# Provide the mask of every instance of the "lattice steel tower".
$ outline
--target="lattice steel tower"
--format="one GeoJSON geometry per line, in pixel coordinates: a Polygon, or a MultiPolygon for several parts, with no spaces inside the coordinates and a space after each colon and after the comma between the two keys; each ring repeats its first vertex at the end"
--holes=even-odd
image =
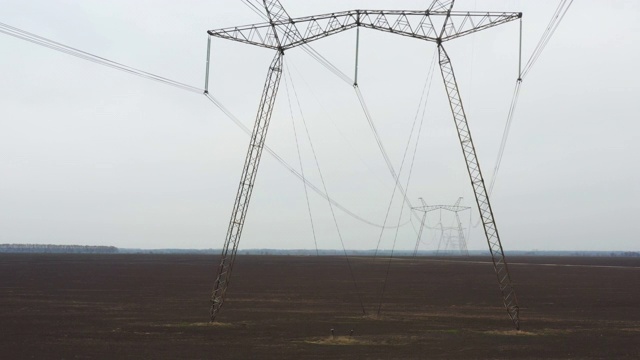
{"type": "MultiPolygon", "coordinates": [[[[455,213],[456,227],[448,228],[445,230],[454,230],[457,232],[456,241],[454,242],[450,236],[447,237],[447,241],[445,245],[445,249],[449,249],[449,246],[453,247],[457,247],[461,255],[468,256],[468,252],[466,240],[464,234],[464,230],[459,216],[459,212],[470,210],[470,207],[460,206],[462,198],[461,196],[454,205],[427,205],[423,198],[418,199],[422,202],[422,206],[418,207],[413,207],[412,210],[423,212],[422,221],[414,249],[413,256],[417,256],[417,252],[421,241],[422,232],[425,226],[426,217],[428,212],[439,210],[443,210],[455,213]]],[[[438,252],[439,254],[442,241],[442,236],[438,246],[437,254],[438,252]]],[[[441,228],[444,234],[445,228],[441,228]]]]}
{"type": "MultiPolygon", "coordinates": [[[[212,36],[272,49],[276,52],[269,68],[247,154],[222,253],[211,301],[211,321],[213,321],[223,305],[244,224],[282,73],[282,59],[286,50],[350,29],[363,27],[437,43],[440,67],[454,120],[494,265],[506,310],[517,328],[519,324],[517,300],[511,282],[501,243],[468,125],[451,61],[444,47],[445,42],[521,18],[522,14],[515,12],[474,12],[452,11],[454,0],[435,0],[427,10],[353,10],[296,18],[291,18],[278,0],[262,0],[268,22],[209,31],[209,45],[212,36]]],[[[209,87],[206,78],[205,91],[209,87]]]]}

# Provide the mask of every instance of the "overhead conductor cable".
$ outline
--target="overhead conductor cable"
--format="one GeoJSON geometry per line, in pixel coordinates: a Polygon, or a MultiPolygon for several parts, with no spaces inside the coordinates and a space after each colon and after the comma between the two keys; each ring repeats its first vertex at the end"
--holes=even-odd
{"type": "MultiPolygon", "coordinates": [[[[252,132],[218,100],[208,92],[208,80],[205,85],[207,89],[203,89],[193,86],[119,63],[79,49],[75,48],[0,22],[0,32],[13,37],[23,40],[63,53],[104,66],[130,74],[176,87],[180,89],[195,93],[204,93],[208,100],[212,102],[219,109],[242,130],[249,135],[252,132]]],[[[274,151],[266,145],[265,150],[271,154],[280,163],[288,170],[298,178],[306,183],[309,188],[324,198],[331,202],[334,206],[355,219],[372,226],[377,227],[384,226],[370,221],[360,216],[326,195],[319,188],[308,181],[296,170],[274,151]]],[[[390,226],[387,228],[394,228],[390,226]]]]}

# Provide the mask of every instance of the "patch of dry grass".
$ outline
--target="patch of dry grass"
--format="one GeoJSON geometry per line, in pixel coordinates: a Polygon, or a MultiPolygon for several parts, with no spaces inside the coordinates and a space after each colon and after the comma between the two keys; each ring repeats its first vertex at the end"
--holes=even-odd
{"type": "Polygon", "coordinates": [[[390,335],[392,336],[376,337],[348,336],[340,336],[317,338],[312,338],[303,342],[308,344],[342,346],[368,345],[369,346],[399,346],[410,344],[418,339],[414,336],[408,336],[390,335]]]}
{"type": "Polygon", "coordinates": [[[510,336],[532,336],[545,335],[544,333],[540,334],[538,333],[519,330],[513,330],[499,331],[495,330],[497,331],[487,331],[481,332],[488,335],[510,336]]]}
{"type": "Polygon", "coordinates": [[[232,327],[241,326],[241,324],[237,324],[218,322],[198,322],[190,323],[182,322],[184,323],[166,324],[161,326],[168,327],[223,327],[221,328],[228,327],[232,327]]]}
{"type": "Polygon", "coordinates": [[[635,327],[637,328],[622,328],[619,330],[630,332],[640,332],[640,327],[635,327]]]}
{"type": "Polygon", "coordinates": [[[376,343],[370,340],[360,338],[351,336],[333,336],[335,337],[316,338],[304,341],[304,342],[309,344],[324,345],[333,345],[337,346],[356,345],[377,345],[376,343]]]}

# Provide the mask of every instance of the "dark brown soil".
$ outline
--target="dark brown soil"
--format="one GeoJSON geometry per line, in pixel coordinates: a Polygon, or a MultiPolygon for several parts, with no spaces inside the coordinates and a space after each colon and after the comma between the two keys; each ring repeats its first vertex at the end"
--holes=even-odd
{"type": "Polygon", "coordinates": [[[458,359],[498,358],[511,359],[640,359],[640,258],[510,258],[510,267],[520,301],[522,330],[517,333],[503,309],[495,275],[487,258],[407,259],[392,259],[380,317],[376,315],[387,268],[387,259],[350,258],[358,288],[356,292],[345,257],[238,256],[226,303],[216,323],[208,324],[209,298],[218,259],[213,256],[175,255],[4,255],[0,256],[0,359],[73,359],[77,358],[186,359],[384,359],[435,358],[458,359]],[[368,314],[363,316],[361,301],[368,314]],[[336,337],[329,336],[333,327],[336,337]]]}

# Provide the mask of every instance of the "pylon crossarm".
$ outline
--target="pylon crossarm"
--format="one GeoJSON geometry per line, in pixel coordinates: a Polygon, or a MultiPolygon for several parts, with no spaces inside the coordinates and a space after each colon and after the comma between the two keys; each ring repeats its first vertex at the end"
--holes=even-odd
{"type": "Polygon", "coordinates": [[[371,29],[433,42],[438,42],[438,28],[440,23],[447,21],[442,41],[448,41],[468,34],[486,29],[517,19],[521,17],[521,13],[503,12],[468,12],[417,10],[351,10],[340,12],[289,19],[281,19],[263,23],[207,31],[211,36],[277,50],[279,46],[277,39],[279,39],[283,50],[289,49],[304,44],[359,26],[371,29]]]}
{"type": "Polygon", "coordinates": [[[211,322],[215,319],[223,304],[244,224],[264,145],[282,73],[282,60],[283,54],[278,51],[270,65],[258,111],[239,185],[222,253],[217,277],[215,281],[211,301],[211,322]]]}
{"type": "Polygon", "coordinates": [[[450,59],[443,46],[439,44],[438,48],[439,56],[439,63],[460,143],[473,189],[476,201],[481,217],[487,241],[497,277],[505,308],[517,329],[519,329],[519,309],[515,291],[512,284],[507,264],[487,192],[463,106],[454,72],[450,59]]]}
{"type": "Polygon", "coordinates": [[[275,32],[282,40],[282,46],[285,50],[343,31],[356,27],[358,25],[356,12],[348,11],[344,12],[305,17],[283,21],[274,21],[273,27],[271,23],[264,23],[227,28],[215,30],[209,30],[208,34],[212,36],[278,50],[278,45],[275,39],[273,28],[275,27],[275,32]]]}
{"type": "Polygon", "coordinates": [[[446,29],[442,37],[442,41],[450,40],[464,35],[493,27],[519,18],[521,13],[489,12],[484,12],[424,11],[382,10],[355,10],[360,12],[360,26],[372,29],[432,42],[438,42],[438,32],[439,24],[444,20],[447,24],[446,29]]]}
{"type": "Polygon", "coordinates": [[[442,37],[442,41],[448,41],[463,36],[490,28],[512,21],[522,18],[522,13],[518,12],[459,12],[451,11],[444,27],[444,33],[442,37]]]}
{"type": "Polygon", "coordinates": [[[425,212],[429,212],[439,210],[445,210],[455,212],[457,212],[472,209],[469,207],[464,206],[448,205],[429,205],[431,206],[426,206],[414,207],[411,209],[418,211],[425,212]]]}

